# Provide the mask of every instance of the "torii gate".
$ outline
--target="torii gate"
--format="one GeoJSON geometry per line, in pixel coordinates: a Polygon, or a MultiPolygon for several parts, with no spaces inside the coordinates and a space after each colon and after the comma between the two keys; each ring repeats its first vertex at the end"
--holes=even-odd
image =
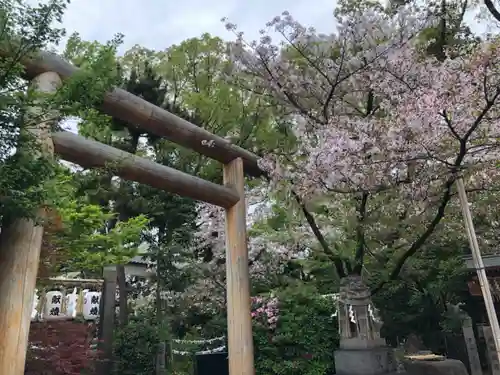
{"type": "MultiPolygon", "coordinates": [[[[41,123],[33,131],[50,157],[54,152],[66,160],[87,167],[102,167],[111,162],[117,163],[117,175],[123,178],[147,184],[160,189],[223,207],[226,211],[227,319],[228,323],[229,375],[255,375],[254,364],[250,304],[250,289],[246,235],[246,213],[244,191],[244,172],[253,177],[261,176],[262,172],[257,165],[257,156],[199,127],[120,88],[115,88],[106,94],[100,110],[106,114],[130,123],[158,136],[165,138],[224,164],[223,185],[219,185],[159,164],[69,132],[62,131],[50,134],[50,124],[41,123]]],[[[11,233],[9,243],[0,243],[0,375],[23,375],[24,370],[31,313],[39,259],[43,228],[35,226],[34,221],[22,219],[1,230],[11,233]]],[[[37,56],[23,61],[26,76],[40,92],[54,93],[63,81],[79,70],[55,54],[41,51],[37,56]]],[[[10,51],[0,50],[0,56],[8,56],[10,51]]]]}

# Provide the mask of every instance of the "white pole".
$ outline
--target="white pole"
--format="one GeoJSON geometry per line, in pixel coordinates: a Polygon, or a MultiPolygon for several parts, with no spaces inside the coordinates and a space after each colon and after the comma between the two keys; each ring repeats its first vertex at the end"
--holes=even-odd
{"type": "Polygon", "coordinates": [[[497,356],[500,362],[500,328],[495,309],[488,280],[486,275],[485,268],[479,248],[475,232],[464,185],[462,177],[457,179],[457,188],[459,196],[466,229],[472,254],[472,257],[479,281],[487,313],[495,344],[497,356]]]}

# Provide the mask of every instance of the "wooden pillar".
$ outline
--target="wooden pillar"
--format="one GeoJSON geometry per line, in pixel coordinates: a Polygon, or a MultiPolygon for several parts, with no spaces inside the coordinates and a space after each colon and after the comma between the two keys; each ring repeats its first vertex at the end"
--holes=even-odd
{"type": "Polygon", "coordinates": [[[114,322],[115,318],[116,296],[117,275],[115,266],[104,267],[103,273],[104,283],[101,295],[100,308],[100,314],[98,334],[99,339],[98,348],[100,355],[97,371],[97,375],[106,375],[111,374],[112,370],[113,344],[114,322]]]}
{"type": "Polygon", "coordinates": [[[492,330],[490,326],[483,326],[483,332],[486,344],[487,350],[487,355],[488,361],[490,368],[490,375],[500,375],[500,365],[497,353],[495,342],[495,338],[493,334],[492,330]]]}
{"type": "Polygon", "coordinates": [[[498,369],[498,374],[500,374],[500,326],[496,312],[489,282],[486,273],[485,268],[475,231],[464,184],[462,177],[459,177],[456,182],[465,225],[469,241],[473,261],[481,288],[482,293],[490,326],[491,332],[496,350],[496,358],[495,362],[498,369]]]}
{"type": "Polygon", "coordinates": [[[463,334],[465,340],[468,356],[471,375],[483,375],[476,341],[473,328],[473,324],[471,319],[468,315],[464,320],[462,324],[462,328],[463,334]]]}
{"type": "Polygon", "coordinates": [[[98,348],[101,355],[97,373],[99,375],[107,375],[111,373],[112,369],[113,345],[113,339],[116,303],[116,297],[117,275],[115,266],[108,267],[105,267],[103,271],[104,284],[101,296],[100,307],[99,334],[98,332],[99,341],[98,348]]]}
{"type": "Polygon", "coordinates": [[[240,197],[239,201],[232,207],[226,210],[226,261],[227,283],[227,308],[228,332],[229,375],[255,375],[252,329],[250,305],[250,289],[248,256],[246,232],[246,213],[244,187],[244,181],[243,162],[241,158],[237,158],[224,166],[224,185],[236,189],[240,197]]]}
{"type": "MultiPolygon", "coordinates": [[[[19,219],[2,228],[0,239],[0,374],[23,375],[24,371],[30,324],[43,233],[43,227],[35,225],[33,220],[19,219]]],[[[49,157],[53,155],[53,147],[50,135],[53,118],[37,123],[27,123],[26,128],[39,142],[42,151],[49,157]]],[[[33,80],[32,84],[38,91],[46,93],[54,93],[62,82],[57,73],[47,72],[38,76],[33,80]]],[[[41,108],[32,108],[28,111],[37,116],[32,118],[46,119],[41,108]]],[[[39,215],[43,217],[44,212],[41,208],[39,215]]],[[[29,121],[30,117],[28,115],[25,121],[29,121]]]]}

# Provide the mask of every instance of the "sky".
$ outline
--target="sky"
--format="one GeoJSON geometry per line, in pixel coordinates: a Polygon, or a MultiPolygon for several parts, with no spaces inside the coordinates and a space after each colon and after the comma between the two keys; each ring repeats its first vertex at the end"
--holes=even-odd
{"type": "Polygon", "coordinates": [[[330,32],[334,30],[333,10],[335,5],[334,0],[195,0],[170,1],[150,0],[72,0],[65,14],[64,25],[69,34],[75,31],[80,33],[83,39],[104,42],[112,38],[115,33],[125,34],[125,50],[137,44],[147,48],[162,50],[187,38],[199,36],[205,32],[228,39],[235,37],[225,30],[221,17],[228,17],[231,22],[235,23],[252,39],[258,37],[258,30],[264,28],[267,21],[287,10],[304,24],[315,26],[320,32],[330,32]]]}
{"type": "MultiPolygon", "coordinates": [[[[236,23],[250,40],[258,38],[258,31],[265,27],[265,23],[286,10],[306,26],[314,26],[318,31],[328,33],[334,31],[335,27],[333,12],[336,0],[188,0],[176,1],[146,0],[72,0],[65,14],[63,26],[67,29],[68,33],[79,32],[84,40],[108,41],[117,33],[125,34],[125,42],[121,50],[126,50],[136,44],[152,49],[161,50],[189,38],[199,36],[205,32],[230,40],[235,37],[225,29],[221,18],[228,17],[231,22],[236,23]]],[[[484,29],[474,23],[474,29],[484,29]]],[[[33,3],[39,0],[28,0],[33,3]]]]}
{"type": "MultiPolygon", "coordinates": [[[[236,23],[239,30],[244,32],[247,40],[258,39],[259,30],[265,28],[265,23],[286,10],[305,26],[314,26],[319,32],[330,33],[335,31],[335,20],[333,14],[336,4],[335,0],[190,0],[175,1],[147,0],[71,0],[63,19],[63,26],[67,31],[67,36],[77,31],[85,41],[97,40],[103,44],[119,32],[125,35],[124,43],[120,49],[121,54],[136,44],[150,49],[163,50],[188,38],[197,37],[206,32],[230,40],[235,38],[234,34],[226,30],[221,19],[226,16],[232,23],[236,23]]],[[[469,14],[466,18],[475,31],[484,33],[484,27],[473,20],[473,15],[469,14]]],[[[64,127],[76,133],[76,121],[67,121],[64,127]]],[[[27,0],[27,3],[36,4],[41,0],[27,0]]],[[[62,50],[65,44],[63,40],[58,49],[62,50]]]]}

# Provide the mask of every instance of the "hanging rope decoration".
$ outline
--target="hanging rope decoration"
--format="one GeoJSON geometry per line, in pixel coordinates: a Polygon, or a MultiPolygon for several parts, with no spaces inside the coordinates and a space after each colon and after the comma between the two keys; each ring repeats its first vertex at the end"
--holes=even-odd
{"type": "MultiPolygon", "coordinates": [[[[216,353],[225,351],[226,347],[225,345],[209,350],[202,351],[198,351],[194,352],[194,354],[199,355],[203,355],[216,353]]],[[[193,352],[185,351],[172,350],[172,353],[178,355],[185,356],[189,355],[193,355],[193,352]]]]}
{"type": "MultiPolygon", "coordinates": [[[[226,344],[221,345],[221,346],[211,349],[201,351],[197,351],[193,352],[194,351],[177,350],[173,349],[171,350],[172,354],[184,356],[193,355],[193,354],[198,355],[203,355],[222,352],[226,350],[226,344]]],[[[224,336],[214,338],[210,339],[194,340],[190,340],[172,339],[172,343],[184,345],[203,345],[212,344],[216,342],[224,341],[226,337],[224,336]]]]}
{"type": "MultiPolygon", "coordinates": [[[[370,303],[368,306],[368,312],[369,316],[373,319],[374,322],[379,323],[381,322],[377,312],[377,309],[370,303]]],[[[350,305],[348,309],[349,320],[353,323],[356,323],[356,319],[352,306],[350,305]]],[[[325,298],[328,297],[333,297],[334,300],[338,300],[338,294],[331,294],[329,295],[323,295],[321,296],[325,298]]],[[[338,311],[336,311],[330,316],[333,317],[337,317],[338,315],[338,311]]]]}
{"type": "Polygon", "coordinates": [[[349,315],[350,322],[355,323],[356,323],[356,317],[354,311],[352,307],[352,305],[349,305],[348,311],[349,315]]]}
{"type": "MultiPolygon", "coordinates": [[[[330,293],[332,294],[327,294],[321,295],[322,298],[326,298],[331,299],[334,303],[338,302],[339,298],[339,293],[330,293]]],[[[331,316],[331,318],[334,318],[338,316],[338,312],[336,309],[331,316]]]]}
{"type": "Polygon", "coordinates": [[[369,315],[373,320],[374,322],[378,323],[382,323],[381,319],[378,317],[376,308],[371,304],[369,304],[368,307],[368,311],[369,315]]]}
{"type": "Polygon", "coordinates": [[[173,339],[172,342],[178,344],[193,344],[200,345],[207,344],[211,344],[218,341],[223,341],[227,337],[223,336],[219,336],[221,337],[216,337],[211,339],[193,340],[189,340],[173,339]]]}

